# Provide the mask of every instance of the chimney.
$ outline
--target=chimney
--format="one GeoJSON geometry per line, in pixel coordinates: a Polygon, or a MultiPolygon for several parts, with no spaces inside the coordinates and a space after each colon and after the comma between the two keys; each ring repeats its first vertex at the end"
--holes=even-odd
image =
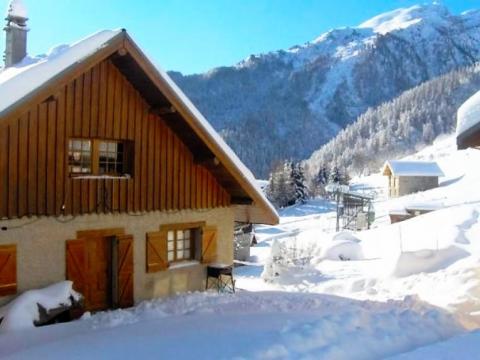
{"type": "Polygon", "coordinates": [[[28,19],[26,9],[21,0],[11,0],[7,12],[7,16],[5,20],[7,21],[6,25],[4,29],[6,33],[6,45],[4,59],[5,63],[5,67],[10,67],[22,61],[27,54],[27,34],[28,30],[26,23],[28,19]]]}

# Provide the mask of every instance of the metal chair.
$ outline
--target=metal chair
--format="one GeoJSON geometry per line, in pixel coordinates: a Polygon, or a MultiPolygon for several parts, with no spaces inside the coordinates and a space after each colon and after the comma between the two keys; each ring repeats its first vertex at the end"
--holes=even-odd
{"type": "Polygon", "coordinates": [[[220,293],[235,293],[235,282],[233,278],[233,265],[211,264],[207,266],[206,290],[212,288],[216,289],[220,293]],[[208,282],[211,277],[213,281],[208,282]]]}

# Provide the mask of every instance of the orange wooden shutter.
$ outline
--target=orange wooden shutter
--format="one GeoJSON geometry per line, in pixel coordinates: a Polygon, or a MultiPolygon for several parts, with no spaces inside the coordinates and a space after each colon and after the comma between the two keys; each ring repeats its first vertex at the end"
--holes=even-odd
{"type": "Polygon", "coordinates": [[[2,245],[0,248],[0,296],[12,295],[17,292],[17,278],[16,274],[17,270],[16,257],[16,245],[2,245]]]}
{"type": "Polygon", "coordinates": [[[202,263],[211,263],[217,260],[217,228],[212,226],[208,226],[203,228],[202,243],[202,263]]]}
{"type": "Polygon", "coordinates": [[[167,238],[167,231],[161,231],[157,232],[151,232],[147,233],[147,247],[146,251],[147,259],[147,272],[150,273],[165,270],[168,268],[167,238]]]}
{"type": "Polygon", "coordinates": [[[73,287],[76,291],[80,293],[86,298],[87,296],[86,292],[87,288],[87,268],[86,249],[85,242],[82,238],[81,240],[70,240],[66,241],[66,279],[73,281],[73,287]]]}
{"type": "Polygon", "coordinates": [[[118,241],[118,265],[117,269],[118,273],[118,306],[123,308],[134,306],[134,270],[133,247],[133,235],[123,235],[117,237],[118,241]]]}

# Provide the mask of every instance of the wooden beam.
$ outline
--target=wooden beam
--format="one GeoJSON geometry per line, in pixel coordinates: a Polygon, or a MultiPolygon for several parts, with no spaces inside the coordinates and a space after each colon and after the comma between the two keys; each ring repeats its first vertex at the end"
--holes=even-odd
{"type": "Polygon", "coordinates": [[[149,109],[149,113],[154,115],[161,116],[172,114],[176,113],[176,109],[172,106],[154,106],[156,107],[152,107],[149,109]]]}
{"type": "Polygon", "coordinates": [[[236,205],[251,205],[253,204],[253,200],[251,198],[239,197],[232,197],[231,200],[231,204],[236,205]]]}

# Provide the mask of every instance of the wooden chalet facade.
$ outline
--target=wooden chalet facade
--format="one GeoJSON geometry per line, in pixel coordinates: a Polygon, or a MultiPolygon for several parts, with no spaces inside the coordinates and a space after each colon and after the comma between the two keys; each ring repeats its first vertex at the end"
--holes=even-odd
{"type": "Polygon", "coordinates": [[[205,264],[212,262],[232,263],[234,221],[275,224],[279,221],[276,212],[258,189],[251,174],[165,73],[153,66],[124,30],[99,33],[76,44],[61,54],[9,77],[7,67],[0,76],[0,111],[0,302],[4,303],[17,293],[67,279],[72,280],[75,288],[84,295],[88,310],[130,306],[137,301],[184,291],[201,290],[205,285],[205,264]],[[24,82],[29,86],[17,95],[15,88],[24,82]]]}

